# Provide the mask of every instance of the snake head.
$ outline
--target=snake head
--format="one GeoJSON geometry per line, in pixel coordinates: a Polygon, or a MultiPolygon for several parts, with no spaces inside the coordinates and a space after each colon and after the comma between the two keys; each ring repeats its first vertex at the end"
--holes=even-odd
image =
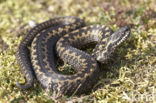
{"type": "Polygon", "coordinates": [[[121,28],[117,31],[112,34],[108,39],[105,45],[106,45],[103,49],[98,55],[97,60],[102,63],[105,63],[109,58],[116,48],[125,40],[126,40],[126,39],[130,34],[130,27],[129,26],[125,26],[121,28]]]}
{"type": "Polygon", "coordinates": [[[107,45],[110,49],[114,49],[119,45],[125,40],[126,40],[126,39],[130,34],[130,27],[128,26],[127,26],[120,28],[120,29],[112,34],[108,42],[107,41],[108,44],[107,45]]]}

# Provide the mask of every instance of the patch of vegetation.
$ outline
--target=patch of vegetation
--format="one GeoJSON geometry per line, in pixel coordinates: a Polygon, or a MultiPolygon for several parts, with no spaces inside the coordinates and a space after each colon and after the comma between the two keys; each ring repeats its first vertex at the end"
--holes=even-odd
{"type": "Polygon", "coordinates": [[[156,100],[156,58],[156,15],[155,0],[122,0],[118,1],[110,0],[18,0],[1,0],[0,3],[1,18],[0,19],[0,102],[5,103],[9,102],[16,103],[26,102],[41,103],[48,102],[46,103],[51,103],[54,101],[52,99],[46,96],[46,92],[42,89],[39,83],[35,82],[34,87],[29,90],[23,91],[16,87],[16,81],[21,81],[19,82],[24,84],[25,80],[21,72],[17,63],[15,55],[19,44],[27,31],[27,29],[31,29],[31,22],[36,23],[36,24],[54,17],[71,15],[73,16],[77,16],[85,20],[88,25],[93,24],[102,24],[107,25],[114,30],[116,30],[125,25],[132,25],[130,38],[119,47],[116,51],[114,55],[107,64],[99,64],[102,71],[99,75],[100,75],[100,79],[93,89],[91,93],[87,95],[83,95],[80,97],[75,96],[67,99],[66,97],[60,99],[61,102],[69,101],[68,102],[82,101],[85,102],[96,102],[100,103],[115,102],[155,102],[156,100]]]}

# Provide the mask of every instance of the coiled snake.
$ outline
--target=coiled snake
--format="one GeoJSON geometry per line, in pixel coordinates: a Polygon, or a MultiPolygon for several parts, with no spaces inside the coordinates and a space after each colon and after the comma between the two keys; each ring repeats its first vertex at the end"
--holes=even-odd
{"type": "Polygon", "coordinates": [[[76,17],[70,16],[65,17],[61,17],[55,18],[39,24],[29,31],[20,44],[17,53],[17,60],[20,67],[26,79],[26,84],[20,84],[16,82],[17,86],[22,89],[28,89],[32,86],[34,81],[35,75],[37,79],[43,87],[48,88],[50,85],[50,89],[57,94],[57,97],[62,96],[60,95],[66,94],[70,95],[77,90],[77,93],[82,93],[91,89],[93,85],[97,82],[98,78],[99,72],[97,61],[104,63],[110,56],[117,46],[123,42],[130,34],[130,27],[128,26],[123,27],[114,33],[109,27],[102,25],[97,25],[85,26],[84,21],[76,17]],[[57,54],[64,62],[69,64],[73,66],[76,73],[70,75],[66,75],[62,74],[55,68],[55,62],[54,58],[57,54]],[[77,48],[81,47],[81,46],[93,42],[98,42],[93,51],[91,55],[86,53],[77,48]],[[28,47],[31,46],[30,52],[28,47]],[[31,55],[30,57],[29,52],[31,55]]]}

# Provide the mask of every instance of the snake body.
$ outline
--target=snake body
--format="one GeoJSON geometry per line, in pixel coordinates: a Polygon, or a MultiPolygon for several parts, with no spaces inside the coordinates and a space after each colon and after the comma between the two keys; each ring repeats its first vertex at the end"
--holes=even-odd
{"type": "Polygon", "coordinates": [[[28,32],[19,46],[17,53],[17,60],[24,75],[26,79],[26,84],[22,84],[16,83],[19,88],[24,89],[29,89],[33,84],[35,75],[42,86],[46,88],[50,88],[58,97],[63,94],[67,94],[70,95],[74,93],[74,92],[79,93],[83,93],[91,89],[98,79],[99,71],[97,61],[104,63],[110,56],[119,44],[120,44],[129,36],[130,32],[130,28],[127,26],[123,27],[116,32],[113,32],[109,27],[102,25],[97,25],[85,26],[84,21],[76,17],[70,16],[65,17],[60,17],[49,20],[38,25],[28,32]],[[55,55],[57,55],[66,63],[70,64],[73,68],[76,73],[69,75],[64,75],[58,71],[55,65],[55,55]],[[91,42],[97,42],[97,44],[93,50],[92,54],[85,53],[79,49],[80,47],[91,42]],[[28,49],[29,46],[31,46],[31,50],[28,49]],[[31,56],[28,56],[30,52],[31,56]]]}

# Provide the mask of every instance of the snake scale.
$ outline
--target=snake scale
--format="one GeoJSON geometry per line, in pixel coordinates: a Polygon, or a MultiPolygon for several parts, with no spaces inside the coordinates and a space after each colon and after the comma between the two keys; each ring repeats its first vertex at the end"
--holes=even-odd
{"type": "Polygon", "coordinates": [[[20,44],[17,51],[17,61],[26,79],[26,84],[21,84],[17,82],[16,83],[17,86],[22,89],[28,89],[32,86],[34,82],[35,76],[37,79],[44,88],[50,88],[56,95],[58,97],[64,94],[70,95],[75,92],[79,94],[79,93],[83,93],[90,90],[97,81],[99,76],[99,69],[97,61],[103,63],[107,61],[113,52],[118,46],[120,44],[130,35],[130,26],[125,26],[119,29],[118,31],[114,32],[108,27],[103,25],[95,25],[85,26],[85,22],[77,17],[71,16],[67,16],[61,17],[54,18],[39,24],[30,30],[24,38],[20,44]],[[71,75],[66,75],[59,72],[56,67],[55,62],[55,58],[56,54],[66,63],[70,64],[74,68],[75,73],[71,75]],[[79,49],[82,46],[92,42],[97,42],[97,44],[93,50],[91,55],[79,49]],[[29,49],[30,46],[30,51],[29,49]]]}

